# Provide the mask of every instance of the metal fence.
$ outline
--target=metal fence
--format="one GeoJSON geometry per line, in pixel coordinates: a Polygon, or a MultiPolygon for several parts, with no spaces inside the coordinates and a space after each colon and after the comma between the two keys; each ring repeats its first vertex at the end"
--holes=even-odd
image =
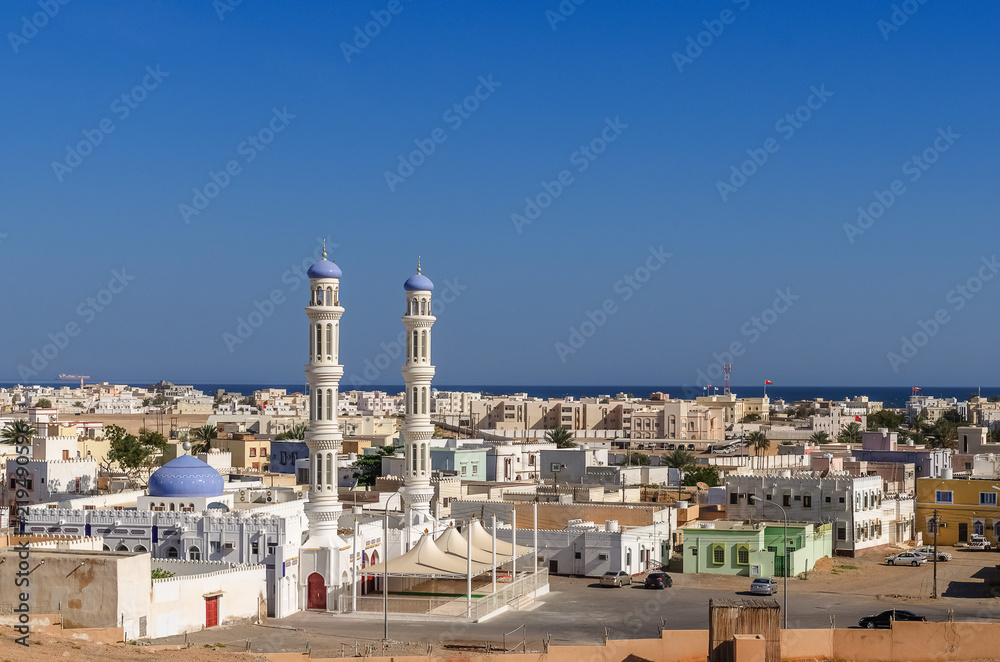
{"type": "MultiPolygon", "coordinates": [[[[389,614],[397,614],[432,616],[466,619],[469,603],[466,597],[455,597],[391,596],[384,603],[382,595],[370,595],[353,598],[349,595],[341,595],[338,600],[339,612],[344,613],[382,613],[386,606],[389,614]]],[[[512,582],[502,585],[497,592],[472,600],[472,609],[471,620],[475,621],[505,606],[517,607],[517,601],[526,595],[548,584],[548,570],[542,569],[535,573],[525,573],[512,582]]]]}

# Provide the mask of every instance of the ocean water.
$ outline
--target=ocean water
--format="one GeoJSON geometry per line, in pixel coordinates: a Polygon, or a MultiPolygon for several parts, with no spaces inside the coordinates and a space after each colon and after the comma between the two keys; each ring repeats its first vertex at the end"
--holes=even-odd
{"type": "MultiPolygon", "coordinates": [[[[435,384],[436,389],[446,391],[465,391],[487,393],[495,395],[522,393],[541,398],[614,396],[619,393],[630,393],[637,397],[645,397],[656,391],[667,393],[676,398],[690,397],[710,392],[699,388],[693,394],[690,387],[677,386],[659,385],[509,385],[469,384],[457,385],[435,384]]],[[[863,395],[874,401],[880,401],[887,407],[901,408],[913,393],[912,387],[834,386],[793,386],[767,385],[767,393],[771,400],[780,399],[791,401],[819,398],[837,400],[863,395]]],[[[283,388],[290,392],[305,392],[306,384],[268,383],[238,384],[231,383],[191,383],[195,387],[210,395],[221,389],[246,395],[263,388],[283,388]]],[[[984,397],[1000,395],[1000,387],[923,387],[920,394],[930,396],[966,400],[970,394],[981,393],[984,397]]],[[[733,387],[731,391],[740,397],[760,397],[763,393],[763,385],[733,387]]],[[[362,386],[358,390],[379,390],[391,393],[401,393],[404,385],[400,383],[362,386]]],[[[48,386],[74,386],[77,382],[62,381],[42,384],[48,386]]],[[[131,385],[147,387],[150,383],[132,383],[131,385]]],[[[0,384],[0,387],[9,388],[15,384],[0,384]]],[[[350,386],[344,383],[343,390],[351,390],[350,386]]],[[[178,384],[188,384],[188,382],[174,381],[178,384]]],[[[712,391],[722,392],[721,388],[712,391]]]]}

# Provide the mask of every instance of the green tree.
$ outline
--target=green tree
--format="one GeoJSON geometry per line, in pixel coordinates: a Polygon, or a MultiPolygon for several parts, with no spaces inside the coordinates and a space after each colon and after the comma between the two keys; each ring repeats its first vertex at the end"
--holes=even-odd
{"type": "Polygon", "coordinates": [[[166,442],[160,433],[143,428],[138,436],[127,433],[124,428],[112,425],[105,429],[105,438],[110,440],[110,447],[107,457],[108,463],[116,463],[125,474],[132,488],[137,489],[144,484],[143,477],[148,475],[152,468],[156,457],[166,449],[166,442]]]}
{"type": "Polygon", "coordinates": [[[851,422],[841,430],[838,436],[838,442],[843,443],[860,443],[862,439],[862,432],[860,424],[856,422],[851,422]]]}
{"type": "Polygon", "coordinates": [[[749,448],[753,448],[759,459],[759,465],[763,467],[762,455],[770,449],[771,442],[762,431],[756,431],[749,433],[746,437],[746,442],[749,448]]]}
{"type": "Polygon", "coordinates": [[[752,423],[759,422],[761,419],[760,415],[756,413],[751,413],[744,416],[740,421],[740,423],[752,423]]]}
{"type": "Polygon", "coordinates": [[[545,437],[547,441],[555,443],[557,448],[575,448],[577,445],[571,432],[563,426],[560,426],[548,432],[547,432],[545,437]]]}
{"type": "Polygon", "coordinates": [[[963,425],[967,423],[966,419],[960,415],[957,409],[952,409],[944,412],[939,420],[944,419],[950,422],[954,423],[958,425],[963,425]]]}
{"type": "Polygon", "coordinates": [[[0,441],[5,444],[10,444],[20,446],[26,446],[31,444],[32,439],[37,433],[36,429],[26,420],[21,419],[7,423],[0,434],[0,441]]]}
{"type": "Polygon", "coordinates": [[[400,447],[379,447],[377,454],[367,454],[359,455],[356,460],[354,466],[356,470],[354,475],[358,480],[358,486],[373,486],[377,478],[382,476],[382,458],[393,455],[404,448],[400,447]]]}
{"type": "Polygon", "coordinates": [[[73,407],[80,408],[85,408],[85,406],[83,402],[79,401],[75,401],[73,404],[73,407]]]}
{"type": "Polygon", "coordinates": [[[957,423],[942,417],[937,420],[934,425],[932,431],[933,437],[929,441],[930,446],[936,448],[948,448],[953,449],[957,448],[957,423]]]}
{"type": "Polygon", "coordinates": [[[693,454],[683,449],[677,448],[664,457],[664,462],[667,467],[678,469],[683,472],[696,466],[696,460],[693,454]]]}
{"type": "Polygon", "coordinates": [[[869,431],[885,428],[891,431],[899,430],[903,422],[903,416],[893,411],[884,409],[868,415],[867,422],[869,431]]]}
{"type": "Polygon", "coordinates": [[[216,426],[208,424],[191,430],[190,435],[193,442],[191,454],[206,452],[211,448],[213,438],[216,436],[217,430],[216,426]]]}
{"type": "Polygon", "coordinates": [[[821,445],[826,444],[831,442],[832,440],[828,433],[824,431],[815,431],[810,435],[809,440],[812,444],[821,445]]]}
{"type": "Polygon", "coordinates": [[[275,440],[303,440],[309,429],[308,423],[296,423],[286,431],[276,436],[275,440]]]}
{"type": "Polygon", "coordinates": [[[627,453],[622,464],[633,466],[646,466],[650,465],[650,458],[648,455],[638,452],[634,451],[627,453]]]}
{"type": "Polygon", "coordinates": [[[684,476],[682,481],[682,485],[687,486],[694,486],[699,482],[705,483],[710,487],[716,487],[720,485],[721,481],[717,467],[709,465],[707,466],[699,466],[687,472],[684,476]]]}
{"type": "Polygon", "coordinates": [[[910,432],[908,439],[914,443],[914,445],[928,445],[928,440],[927,436],[923,431],[910,432]]]}
{"type": "Polygon", "coordinates": [[[174,576],[176,574],[161,568],[153,568],[151,572],[151,579],[164,579],[169,578],[174,576]]]}
{"type": "Polygon", "coordinates": [[[35,402],[35,407],[40,408],[52,408],[52,403],[49,399],[41,398],[35,402]]]}

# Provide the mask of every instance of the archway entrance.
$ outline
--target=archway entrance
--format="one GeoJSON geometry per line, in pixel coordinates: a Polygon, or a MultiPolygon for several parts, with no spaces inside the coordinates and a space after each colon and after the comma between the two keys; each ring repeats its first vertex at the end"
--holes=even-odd
{"type": "Polygon", "coordinates": [[[327,593],[324,580],[321,574],[317,573],[312,573],[308,578],[308,589],[307,608],[310,610],[321,610],[325,611],[327,607],[327,593]]]}

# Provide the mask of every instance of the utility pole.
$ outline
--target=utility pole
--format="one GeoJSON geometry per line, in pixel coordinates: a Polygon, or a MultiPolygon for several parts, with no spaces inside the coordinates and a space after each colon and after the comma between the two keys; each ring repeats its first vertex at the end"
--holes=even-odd
{"type": "Polygon", "coordinates": [[[938,512],[936,508],[933,512],[934,534],[933,552],[934,556],[933,561],[933,579],[932,598],[935,599],[938,597],[937,592],[937,576],[938,554],[937,542],[938,540],[938,527],[939,529],[938,512]]]}

